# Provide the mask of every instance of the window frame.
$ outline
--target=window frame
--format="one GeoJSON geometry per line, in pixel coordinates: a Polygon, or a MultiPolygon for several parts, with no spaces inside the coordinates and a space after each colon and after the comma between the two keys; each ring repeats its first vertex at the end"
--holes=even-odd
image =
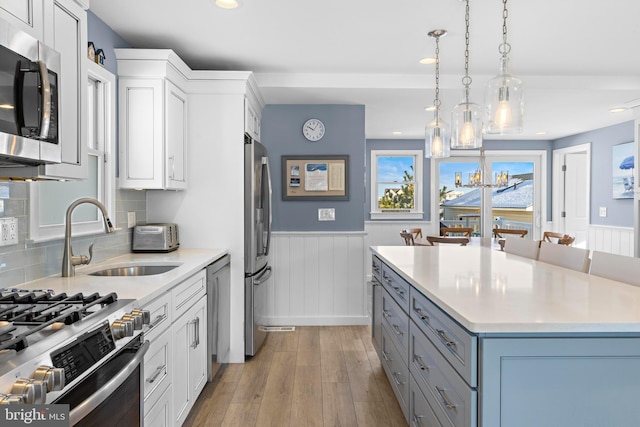
{"type": "Polygon", "coordinates": [[[370,159],[371,170],[370,193],[371,200],[370,209],[370,216],[371,220],[394,220],[399,219],[418,220],[422,220],[424,216],[423,202],[424,182],[423,168],[424,158],[423,150],[371,150],[370,159]],[[409,157],[414,156],[414,208],[406,212],[396,212],[381,210],[378,206],[377,200],[378,178],[378,157],[409,157]]]}
{"type": "MultiPolygon", "coordinates": [[[[98,198],[105,206],[110,218],[115,219],[115,154],[116,77],[112,73],[92,61],[86,59],[88,84],[92,82],[98,86],[95,102],[96,111],[90,110],[87,116],[87,123],[82,124],[86,127],[87,158],[83,161],[88,162],[88,155],[98,156],[98,175],[97,179],[98,191],[98,198]],[[99,146],[96,151],[95,146],[89,142],[94,142],[99,146]],[[94,134],[89,136],[89,130],[93,130],[94,134]],[[97,123],[88,122],[95,119],[97,123]]],[[[39,217],[40,197],[39,184],[32,181],[29,185],[30,202],[29,211],[29,240],[33,242],[40,242],[64,238],[65,229],[64,218],[62,223],[41,226],[39,217]]],[[[104,232],[104,224],[99,212],[98,218],[93,221],[72,222],[73,226],[73,236],[97,234],[104,232]]],[[[92,107],[87,105],[88,110],[92,107]]]]}

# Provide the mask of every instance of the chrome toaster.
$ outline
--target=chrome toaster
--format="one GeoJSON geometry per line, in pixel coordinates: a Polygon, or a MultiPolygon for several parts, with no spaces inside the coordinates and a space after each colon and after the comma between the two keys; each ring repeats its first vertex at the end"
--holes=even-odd
{"type": "Polygon", "coordinates": [[[139,225],[134,227],[132,242],[132,252],[170,252],[179,248],[179,236],[177,223],[158,223],[154,224],[139,225]]]}

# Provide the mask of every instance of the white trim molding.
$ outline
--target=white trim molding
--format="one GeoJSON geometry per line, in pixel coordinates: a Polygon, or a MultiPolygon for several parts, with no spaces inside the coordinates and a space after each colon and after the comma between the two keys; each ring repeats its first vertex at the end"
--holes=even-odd
{"type": "Polygon", "coordinates": [[[611,253],[626,256],[634,256],[634,227],[620,227],[596,225],[589,225],[588,249],[611,253]]]}

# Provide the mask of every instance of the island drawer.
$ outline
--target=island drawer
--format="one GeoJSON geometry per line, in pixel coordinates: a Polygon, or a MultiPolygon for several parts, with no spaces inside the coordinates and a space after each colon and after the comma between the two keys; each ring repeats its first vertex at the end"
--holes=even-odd
{"type": "Polygon", "coordinates": [[[382,265],[381,281],[383,285],[403,309],[406,313],[409,311],[409,300],[410,284],[384,263],[382,265]]]}
{"type": "Polygon", "coordinates": [[[415,323],[433,343],[442,354],[471,387],[477,387],[477,337],[471,334],[458,324],[421,293],[411,288],[411,307],[410,314],[415,323]]]}
{"type": "Polygon", "coordinates": [[[387,325],[383,325],[382,330],[382,341],[381,346],[382,364],[400,406],[406,419],[408,420],[409,408],[408,404],[409,394],[409,372],[406,355],[397,349],[393,339],[391,338],[392,332],[389,331],[387,325]]]}
{"type": "Polygon", "coordinates": [[[404,359],[406,362],[409,349],[409,316],[400,307],[392,297],[385,291],[382,294],[382,311],[383,323],[388,329],[399,350],[405,355],[404,359]]]}
{"type": "Polygon", "coordinates": [[[172,289],[172,295],[174,303],[174,319],[180,318],[194,303],[202,298],[206,293],[206,275],[205,270],[200,270],[200,271],[179,284],[172,289]]]}
{"type": "Polygon", "coordinates": [[[416,379],[417,384],[422,391],[442,424],[458,427],[475,427],[477,423],[477,391],[469,386],[458,374],[418,327],[413,322],[410,326],[410,371],[416,379]]]}
{"type": "Polygon", "coordinates": [[[418,385],[412,374],[410,374],[410,385],[409,408],[409,413],[410,417],[409,422],[411,427],[424,427],[428,426],[433,427],[438,427],[442,426],[433,410],[418,385]]]}
{"type": "Polygon", "coordinates": [[[381,277],[382,263],[380,259],[377,256],[373,255],[372,258],[372,276],[376,278],[380,281],[381,281],[381,277]]]}

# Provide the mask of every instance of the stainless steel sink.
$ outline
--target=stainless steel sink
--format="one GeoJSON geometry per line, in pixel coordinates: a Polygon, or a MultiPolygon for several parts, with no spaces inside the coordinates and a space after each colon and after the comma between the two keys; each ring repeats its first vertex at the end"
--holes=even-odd
{"type": "Polygon", "coordinates": [[[180,265],[136,265],[134,266],[130,266],[114,267],[89,273],[89,275],[98,276],[141,276],[156,275],[165,273],[179,266],[180,265]]]}

